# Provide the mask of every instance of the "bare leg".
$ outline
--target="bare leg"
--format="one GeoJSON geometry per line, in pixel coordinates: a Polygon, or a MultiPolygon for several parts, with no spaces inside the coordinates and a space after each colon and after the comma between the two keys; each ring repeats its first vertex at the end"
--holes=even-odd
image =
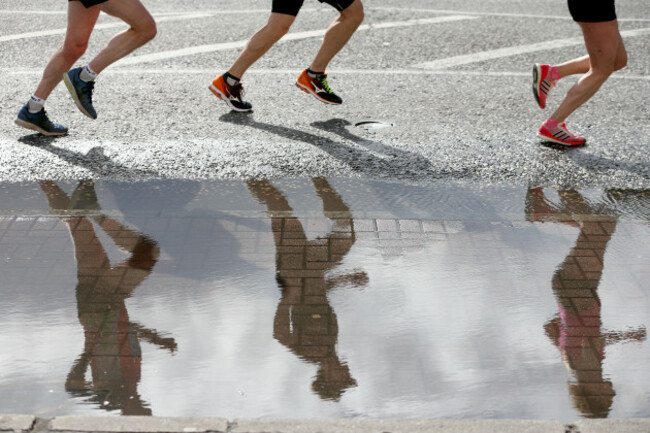
{"type": "Polygon", "coordinates": [[[558,72],[561,78],[572,75],[580,74],[584,74],[588,72],[590,68],[590,63],[589,56],[587,55],[585,56],[568,61],[561,64],[557,65],[558,72]]]}
{"type": "Polygon", "coordinates": [[[89,38],[100,12],[98,8],[85,8],[80,1],[68,2],[68,21],[65,39],[62,47],[52,56],[45,69],[42,77],[34,94],[41,99],[47,99],[53,90],[62,79],[62,75],[69,70],[74,63],[82,56],[86,49],[89,38]]]}
{"type": "Polygon", "coordinates": [[[347,43],[364,19],[364,12],[361,0],[355,0],[350,6],[341,12],[339,16],[332,22],[328,28],[323,41],[319,50],[312,62],[309,68],[313,71],[324,72],[332,59],[347,43]]]}
{"type": "Polygon", "coordinates": [[[278,13],[271,13],[267,24],[255,33],[250,39],[244,49],[239,55],[236,60],[227,72],[236,77],[241,78],[250,66],[260,58],[278,41],[286,34],[295,20],[295,16],[278,13]]]}
{"type": "Polygon", "coordinates": [[[103,50],[91,61],[89,65],[92,70],[99,73],[111,64],[126,56],[138,48],[144,45],[155,37],[157,30],[155,22],[153,18],[139,0],[112,0],[95,6],[106,13],[122,20],[130,26],[130,28],[114,36],[103,50]]]}
{"type": "Polygon", "coordinates": [[[569,91],[564,100],[551,117],[556,121],[564,122],[568,116],[593,96],[610,75],[614,71],[625,66],[627,62],[627,56],[623,42],[619,32],[617,20],[607,22],[597,23],[580,23],[584,36],[586,46],[589,54],[590,68],[569,91]]]}

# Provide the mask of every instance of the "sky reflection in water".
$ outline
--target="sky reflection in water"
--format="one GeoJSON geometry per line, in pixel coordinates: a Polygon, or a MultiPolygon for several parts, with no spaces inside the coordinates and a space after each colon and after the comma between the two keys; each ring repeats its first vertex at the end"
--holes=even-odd
{"type": "Polygon", "coordinates": [[[482,417],[505,418],[650,417],[647,324],[650,315],[648,195],[645,191],[585,191],[456,185],[429,187],[317,178],[308,180],[208,183],[177,181],[131,184],[82,182],[75,184],[49,182],[3,185],[0,222],[1,332],[0,406],[4,413],[35,413],[45,416],[78,413],[107,413],[138,415],[257,417],[482,417]]]}

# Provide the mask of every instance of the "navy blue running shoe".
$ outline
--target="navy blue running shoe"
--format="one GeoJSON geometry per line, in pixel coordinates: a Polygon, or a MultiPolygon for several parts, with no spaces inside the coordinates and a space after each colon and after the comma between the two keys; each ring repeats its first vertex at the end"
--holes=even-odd
{"type": "Polygon", "coordinates": [[[94,87],[94,81],[86,82],[79,77],[82,67],[72,69],[63,75],[63,80],[75,103],[81,112],[85,115],[93,119],[97,119],[97,114],[92,104],[92,94],[94,87]]]}
{"type": "Polygon", "coordinates": [[[26,104],[19,112],[17,117],[14,122],[20,126],[40,133],[47,136],[58,136],[67,134],[68,128],[62,125],[50,121],[43,107],[38,113],[30,113],[26,104]]]}

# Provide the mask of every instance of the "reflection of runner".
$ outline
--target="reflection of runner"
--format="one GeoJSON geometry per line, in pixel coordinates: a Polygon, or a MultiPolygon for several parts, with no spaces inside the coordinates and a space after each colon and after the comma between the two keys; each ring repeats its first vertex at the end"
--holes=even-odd
{"type": "MultiPolygon", "coordinates": [[[[79,322],[84,326],[85,344],[84,351],[74,364],[66,380],[66,390],[74,395],[89,396],[89,400],[98,403],[105,410],[120,410],[123,415],[151,415],[151,411],[138,394],[137,386],[140,379],[142,357],[139,340],[144,340],[173,352],[177,348],[173,338],[162,338],[155,330],[147,329],[129,319],[125,301],[140,283],[149,276],[159,256],[159,249],[155,241],[124,226],[112,218],[100,214],[92,218],[116,244],[131,255],[128,259],[116,265],[112,266],[89,218],[78,216],[61,218],[67,225],[74,242],[78,281],[76,291],[79,322]],[[85,374],[89,365],[91,369],[91,383],[86,383],[85,374]]],[[[44,181],[39,183],[46,195],[53,210],[99,210],[92,181],[82,181],[70,198],[54,182],[44,181]]]]}
{"type": "MultiPolygon", "coordinates": [[[[243,90],[240,80],[249,67],[265,54],[268,50],[288,32],[302,6],[304,0],[272,0],[272,11],[266,25],[251,37],[246,46],[227,72],[215,78],[209,88],[219,98],[223,100],[232,110],[245,112],[252,110],[252,105],[242,100],[243,90]]],[[[308,69],[304,70],[297,79],[296,86],[324,103],[335,104],[342,104],[341,98],[335,94],[329,86],[327,81],[326,68],[335,55],[345,46],[362,21],[364,16],[361,0],[318,0],[336,7],[340,14],[331,24],[327,30],[320,48],[308,69]]]]}
{"type": "MultiPolygon", "coordinates": [[[[569,384],[569,391],[576,407],[584,416],[592,418],[607,417],[615,395],[612,383],[603,377],[603,365],[606,344],[629,340],[643,340],[646,336],[645,329],[625,332],[608,332],[601,329],[601,303],[598,294],[598,287],[603,271],[605,250],[616,228],[617,218],[613,216],[601,221],[582,220],[575,216],[571,220],[562,222],[580,227],[580,231],[574,247],[555,273],[552,280],[552,287],[558,303],[559,314],[545,325],[546,333],[560,350],[564,361],[574,377],[574,382],[569,384]]],[[[589,205],[577,191],[560,191],[562,206],[558,209],[546,199],[541,188],[529,189],[527,200],[527,215],[534,221],[541,221],[556,214],[571,215],[589,215],[594,214],[589,205]]]]}
{"type": "MultiPolygon", "coordinates": [[[[356,382],[351,376],[348,366],[340,360],[336,352],[338,333],[337,317],[327,299],[327,292],[343,282],[359,286],[367,284],[367,274],[361,272],[334,278],[327,278],[326,273],[339,264],[355,242],[354,224],[351,213],[339,195],[329,185],[324,178],[313,179],[314,186],[323,203],[325,213],[340,212],[336,219],[330,216],[332,228],[328,235],[309,241],[299,220],[293,217],[280,218],[272,216],[272,226],[276,248],[276,264],[277,280],[282,290],[282,297],[276,311],[274,323],[274,336],[278,341],[292,350],[298,357],[319,366],[312,388],[323,399],[338,400],[346,388],[356,386],[356,382]]],[[[255,197],[266,206],[269,212],[292,212],[286,198],[269,181],[247,181],[248,188],[255,197]]]]}
{"type": "Polygon", "coordinates": [[[31,98],[19,112],[14,122],[20,126],[48,135],[65,135],[68,130],[65,126],[51,122],[44,109],[44,102],[63,78],[68,89],[76,105],[83,114],[94,119],[98,116],[92,104],[92,95],[95,77],[108,66],[150,41],[156,35],[156,26],[154,20],[139,0],[68,0],[68,25],[63,45],[51,58],[44,71],[40,82],[31,98]],[[69,70],[78,59],[84,54],[92,31],[101,11],[123,20],[130,28],[114,36],[103,50],[85,66],[69,70]]]}
{"type": "Polygon", "coordinates": [[[561,104],[539,129],[538,134],[543,140],[570,146],[585,144],[586,139],[567,130],[565,119],[592,97],[612,73],[627,66],[627,54],[618,27],[615,10],[614,0],[568,0],[569,9],[573,18],[580,26],[583,34],[588,55],[556,66],[544,64],[535,64],[533,71],[533,90],[535,97],[541,108],[545,108],[548,94],[558,80],[569,75],[583,74],[576,84],[571,88],[561,104]]]}

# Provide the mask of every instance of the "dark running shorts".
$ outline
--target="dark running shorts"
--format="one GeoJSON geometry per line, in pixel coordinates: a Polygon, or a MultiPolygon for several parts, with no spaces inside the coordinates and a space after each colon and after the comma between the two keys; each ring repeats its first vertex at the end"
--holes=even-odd
{"type": "Polygon", "coordinates": [[[568,7],[574,21],[579,22],[602,22],[611,21],[617,19],[615,9],[615,0],[568,0],[568,7]]]}
{"type": "MultiPolygon", "coordinates": [[[[303,4],[304,0],[273,0],[272,7],[272,12],[296,16],[301,8],[303,4]]],[[[338,10],[338,11],[342,11],[349,7],[355,0],[318,0],[322,3],[326,3],[332,6],[338,10]]]]}
{"type": "Polygon", "coordinates": [[[87,8],[89,8],[98,4],[106,2],[108,0],[68,0],[71,1],[81,1],[82,4],[87,8]]]}

